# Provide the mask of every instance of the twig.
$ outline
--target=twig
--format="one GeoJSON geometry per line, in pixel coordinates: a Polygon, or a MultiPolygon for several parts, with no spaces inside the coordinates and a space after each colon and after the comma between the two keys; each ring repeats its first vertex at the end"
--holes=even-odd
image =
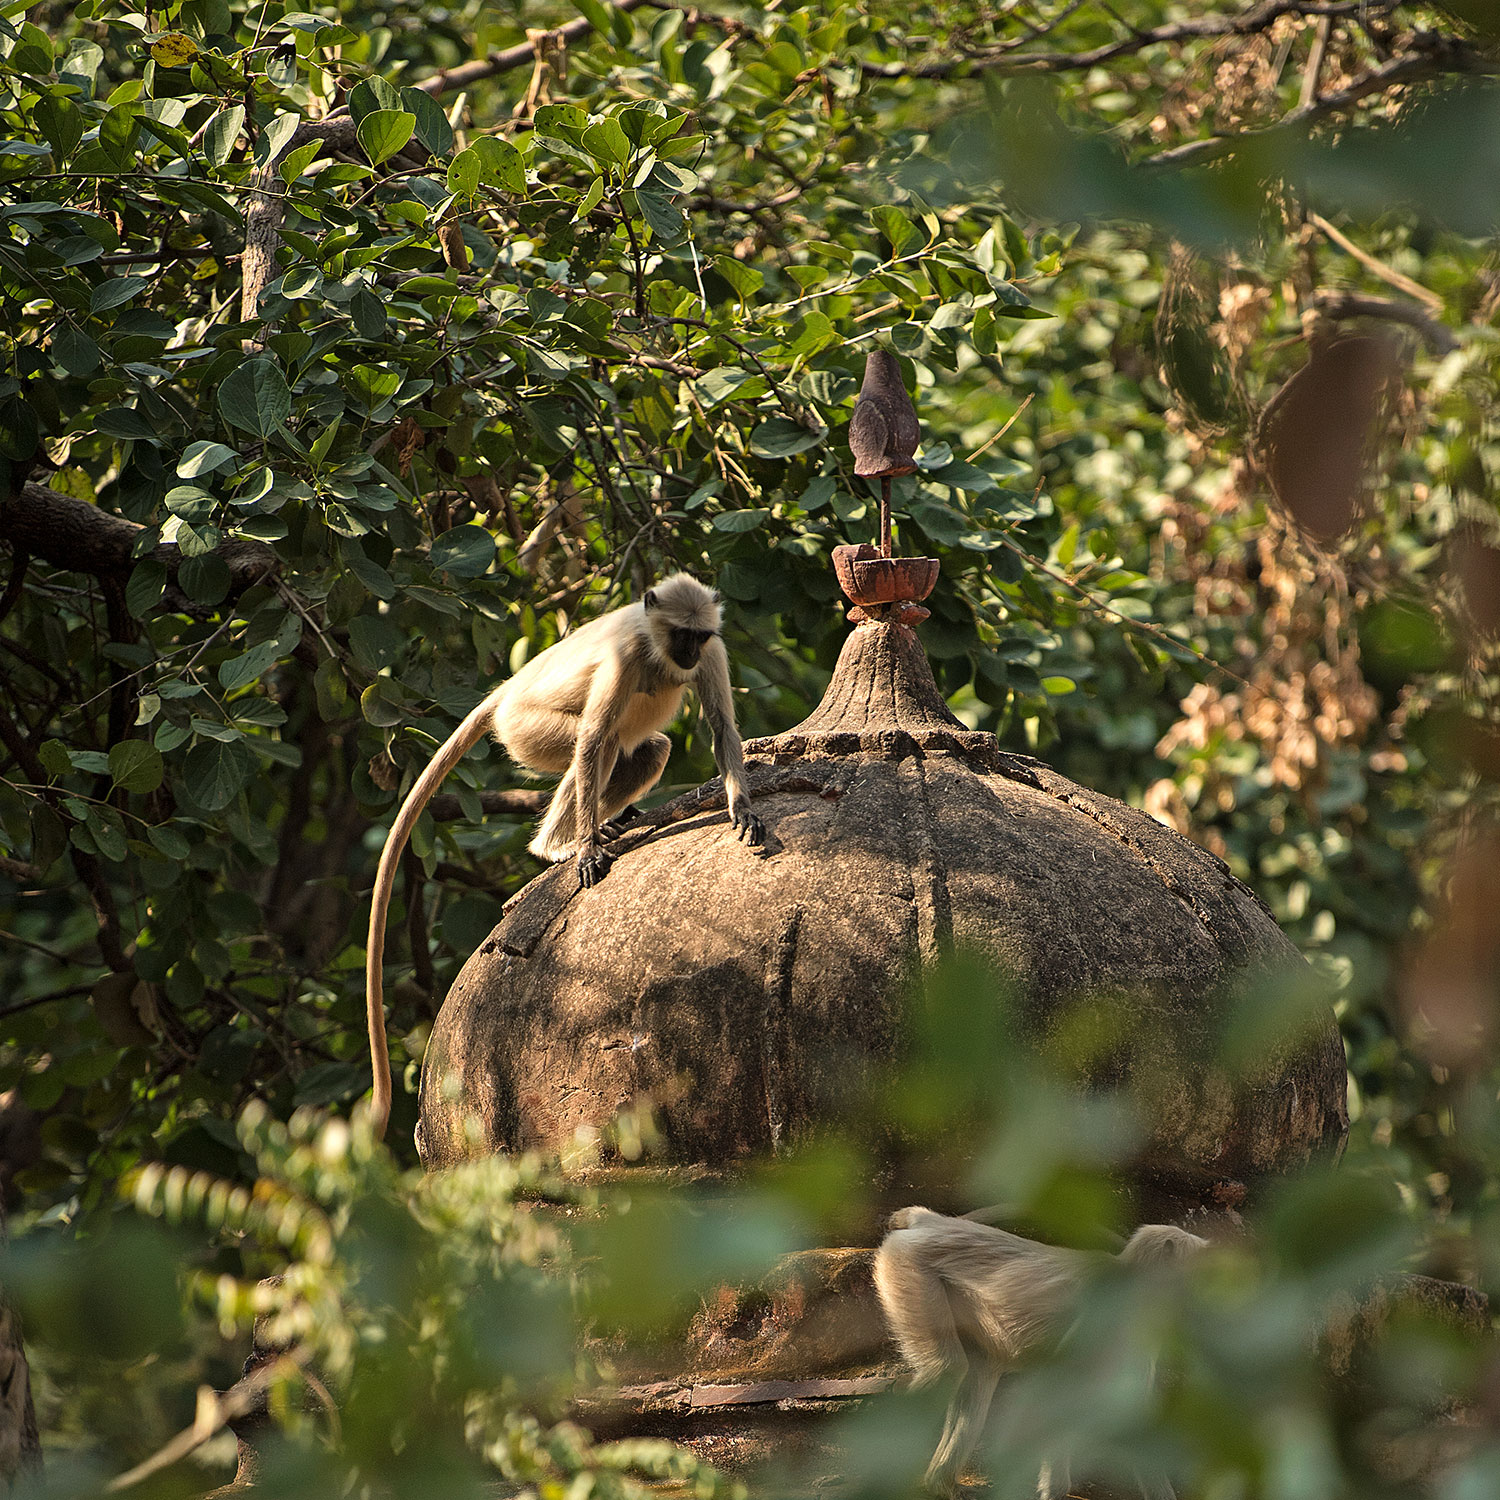
{"type": "Polygon", "coordinates": [[[1452,329],[1419,308],[1389,299],[1346,293],[1325,293],[1315,297],[1314,307],[1325,316],[1335,320],[1362,316],[1402,323],[1417,330],[1438,353],[1448,353],[1459,346],[1459,341],[1452,329]]]}
{"type": "Polygon", "coordinates": [[[1035,392],[1028,392],[1015,411],[993,435],[967,456],[965,462],[970,463],[989,449],[1002,438],[1031,402],[1035,392]]]}
{"type": "Polygon", "coordinates": [[[42,878],[43,871],[32,863],[0,854],[0,874],[19,883],[35,883],[42,878]]]}
{"type": "Polygon", "coordinates": [[[1081,586],[1000,533],[998,538],[1002,544],[1024,561],[1071,590],[1090,608],[1106,615],[1130,628],[1152,637],[1173,649],[1185,652],[1212,670],[1234,681],[1250,692],[1262,696],[1271,696],[1244,677],[1158,627],[1132,618],[1097,599],[1081,586]]]}
{"type": "Polygon", "coordinates": [[[221,1395],[204,1386],[199,1388],[196,1414],[193,1423],[166,1443],[146,1460],[108,1482],[105,1493],[120,1493],[189,1456],[235,1418],[249,1414],[256,1409],[266,1388],[277,1378],[303,1366],[309,1357],[308,1352],[299,1348],[254,1370],[221,1395]]]}
{"type": "Polygon", "coordinates": [[[38,952],[58,963],[69,964],[79,964],[80,960],[71,955],[5,929],[0,929],[0,942],[9,942],[38,952]]]}
{"type": "Polygon", "coordinates": [[[1318,86],[1333,23],[1333,17],[1324,14],[1317,21],[1307,63],[1303,73],[1299,98],[1299,108],[1306,109],[1314,103],[1318,96],[1318,86]]]}
{"type": "Polygon", "coordinates": [[[26,575],[31,559],[30,553],[24,547],[16,546],[13,552],[10,575],[3,594],[0,598],[0,621],[4,620],[10,613],[20,596],[24,585],[26,575]]]}
{"type": "MultiPolygon", "coordinates": [[[[536,46],[529,40],[487,56],[440,72],[414,85],[434,97],[468,87],[476,82],[533,62],[537,55],[536,46]]],[[[593,27],[589,21],[581,18],[567,23],[546,35],[559,37],[569,44],[586,36],[593,27]]],[[[608,9],[627,14],[641,7],[648,0],[617,0],[608,9]]]]}
{"type": "Polygon", "coordinates": [[[1429,289],[1385,264],[1358,245],[1319,213],[1309,212],[1306,219],[1330,240],[1381,280],[1423,304],[1434,315],[1442,313],[1444,305],[1442,298],[1429,289]]]}

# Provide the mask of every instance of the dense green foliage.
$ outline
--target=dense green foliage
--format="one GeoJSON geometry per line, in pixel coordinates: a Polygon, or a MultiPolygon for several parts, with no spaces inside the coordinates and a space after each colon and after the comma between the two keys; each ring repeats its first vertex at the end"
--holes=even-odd
{"type": "MultiPolygon", "coordinates": [[[[517,15],[346,0],[312,11],[189,0],[147,10],[91,0],[5,12],[0,154],[0,445],[9,572],[0,594],[0,819],[5,1030],[0,1045],[28,1222],[104,1235],[127,1173],[158,1161],[387,1213],[399,1239],[432,1205],[359,1152],[358,1182],[318,1186],[235,1135],[241,1107],[347,1106],[367,1087],[360,984],[368,888],[385,822],[417,768],[484,690],[578,618],[618,603],[671,564],[712,575],[725,596],[746,734],[786,727],[814,701],[845,630],[827,552],[873,529],[843,438],[865,351],[878,336],[899,353],[924,422],[920,473],[896,486],[900,546],[944,563],[922,639],[959,714],[1205,840],[1260,892],[1333,986],[1348,1040],[1360,1158],[1398,1191],[1431,1264],[1490,1282],[1496,1176],[1487,1088],[1500,951],[1494,930],[1499,616],[1496,220],[1494,34],[1459,7],[1270,5],[1208,36],[1171,29],[1237,6],[1128,5],[1129,32],[1107,8],[846,7],[610,8],[585,0],[570,44],[533,68],[517,15]],[[1370,400],[1317,372],[1353,330],[1384,373],[1370,400]],[[1352,446],[1310,497],[1289,457],[1352,446]],[[1363,500],[1328,501],[1368,447],[1375,460],[1363,500]]],[[[393,1066],[410,1088],[434,1006],[510,891],[531,876],[525,798],[479,798],[520,784],[514,767],[476,752],[417,836],[392,934],[393,1066]]],[[[44,1422],[70,1442],[140,1457],[188,1418],[192,1378],[227,1379],[222,1352],[197,1334],[151,1369],[136,1343],[92,1398],[76,1349],[50,1364],[44,1422]]],[[[320,1322],[314,1352],[357,1387],[345,1312],[320,1322]]],[[[667,780],[682,787],[712,772],[704,737],[687,721],[667,780]]],[[[276,1258],[227,1234],[208,1269],[254,1276],[276,1258]]],[[[224,1332],[242,1329],[245,1293],[225,1291],[224,1332]]],[[[411,1102],[399,1089],[394,1141],[410,1141],[411,1102]]],[[[477,1251],[454,1285],[473,1287],[489,1269],[477,1251]]]]}

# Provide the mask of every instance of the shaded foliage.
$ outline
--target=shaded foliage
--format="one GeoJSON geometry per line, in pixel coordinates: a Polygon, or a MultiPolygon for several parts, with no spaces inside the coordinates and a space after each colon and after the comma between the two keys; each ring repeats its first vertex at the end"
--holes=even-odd
{"type": "MultiPolygon", "coordinates": [[[[619,602],[672,564],[712,574],[725,596],[746,733],[786,727],[814,700],[845,629],[826,554],[874,535],[875,508],[846,448],[859,371],[877,338],[894,350],[923,420],[917,472],[894,482],[899,546],[943,559],[922,638],[956,713],[1202,839],[1258,890],[1333,987],[1349,1046],[1359,1159],[1415,1214],[1430,1263],[1489,1284],[1492,1268],[1493,821],[1496,799],[1497,413],[1493,32],[1474,5],[1132,5],[1126,26],[1103,6],[681,9],[588,3],[533,47],[512,12],[341,1],[314,11],[185,0],[147,10],[92,0],[0,20],[0,455],[7,487],[0,509],[0,852],[9,1190],[27,1189],[26,1221],[108,1232],[118,1180],[147,1160],[247,1183],[288,1169],[245,1150],[232,1122],[244,1104],[344,1106],[366,1087],[359,985],[367,890],[385,821],[431,750],[487,688],[578,618],[619,602]],[[1277,477],[1288,409],[1318,423],[1347,421],[1333,522],[1277,477]],[[1385,406],[1316,371],[1375,330],[1395,362],[1385,406]]],[[[523,852],[535,799],[494,753],[465,763],[415,835],[392,945],[393,1065],[409,1086],[444,985],[534,867],[523,852]]],[[[47,1388],[51,1430],[139,1455],[188,1415],[157,1382],[228,1368],[199,1328],[155,1369],[123,1330],[112,1379],[143,1394],[116,1423],[99,1413],[121,1386],[47,1388]]],[[[267,1270],[280,1252],[237,1230],[211,1269],[267,1270]]],[[[685,723],[671,782],[709,775],[709,748],[685,723]]],[[[393,1168],[368,1190],[389,1209],[393,1168]]],[[[247,1301],[210,1320],[241,1328],[247,1301]]]]}

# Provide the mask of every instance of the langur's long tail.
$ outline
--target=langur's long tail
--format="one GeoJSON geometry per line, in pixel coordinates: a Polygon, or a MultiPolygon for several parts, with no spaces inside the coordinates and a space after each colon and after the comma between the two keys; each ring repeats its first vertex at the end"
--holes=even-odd
{"type": "Polygon", "coordinates": [[[367,943],[366,982],[367,1024],[373,1076],[372,1121],[376,1139],[383,1139],[391,1112],[392,1088],[383,997],[383,957],[387,915],[398,864],[412,830],[437,788],[468,751],[483,737],[494,716],[496,700],[505,685],[487,696],[460,724],[434,756],[411,789],[401,807],[384,844],[373,889],[367,943]]]}

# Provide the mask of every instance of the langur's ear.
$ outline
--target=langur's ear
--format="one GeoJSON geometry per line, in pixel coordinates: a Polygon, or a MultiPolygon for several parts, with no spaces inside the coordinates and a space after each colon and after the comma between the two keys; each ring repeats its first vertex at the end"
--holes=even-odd
{"type": "Polygon", "coordinates": [[[659,602],[658,598],[654,590],[648,590],[643,597],[643,603],[645,610],[649,611],[657,607],[659,602]]]}

